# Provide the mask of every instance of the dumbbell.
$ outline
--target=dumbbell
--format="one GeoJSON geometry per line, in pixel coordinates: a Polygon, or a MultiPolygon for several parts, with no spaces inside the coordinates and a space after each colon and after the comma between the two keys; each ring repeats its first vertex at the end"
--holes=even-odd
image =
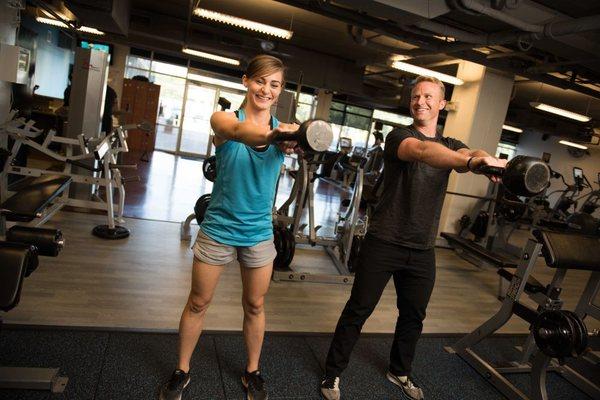
{"type": "Polygon", "coordinates": [[[277,142],[288,141],[296,141],[299,147],[308,152],[322,152],[328,149],[333,140],[333,133],[330,124],[325,121],[317,119],[312,119],[306,121],[301,124],[298,130],[293,133],[280,134],[273,138],[273,141],[277,142]]]}
{"type": "Polygon", "coordinates": [[[508,162],[505,168],[485,165],[477,168],[477,171],[487,175],[501,176],[504,187],[510,192],[518,196],[532,197],[540,193],[548,187],[550,182],[550,170],[547,164],[538,158],[528,156],[518,155],[508,162]]]}

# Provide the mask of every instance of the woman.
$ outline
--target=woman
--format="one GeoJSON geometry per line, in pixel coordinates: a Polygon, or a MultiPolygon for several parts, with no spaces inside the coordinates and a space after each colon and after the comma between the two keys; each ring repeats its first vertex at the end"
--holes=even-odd
{"type": "Polygon", "coordinates": [[[276,252],[273,242],[271,215],[277,181],[284,154],[294,152],[295,142],[284,142],[276,146],[271,144],[275,137],[297,130],[297,125],[280,123],[269,112],[284,87],[284,65],[279,59],[266,55],[259,55],[250,62],[242,81],[247,90],[246,98],[236,113],[220,111],[211,116],[211,125],[215,135],[217,176],[209,205],[193,248],[194,255],[191,292],[182,314],[179,329],[179,362],[169,381],[161,387],[159,399],[163,400],[181,399],[183,389],[190,383],[189,369],[191,356],[201,333],[205,314],[212,298],[220,275],[226,265],[237,258],[240,264],[243,287],[242,303],[244,312],[243,330],[247,353],[247,364],[241,379],[249,400],[267,399],[267,392],[259,368],[259,362],[265,327],[264,298],[268,289],[276,252]]]}

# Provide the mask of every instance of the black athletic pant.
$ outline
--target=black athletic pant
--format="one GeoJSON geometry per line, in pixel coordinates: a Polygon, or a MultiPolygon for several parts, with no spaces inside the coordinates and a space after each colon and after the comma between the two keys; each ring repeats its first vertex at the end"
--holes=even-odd
{"type": "Polygon", "coordinates": [[[362,327],[375,308],[390,278],[393,277],[397,296],[398,315],[393,343],[390,355],[390,371],[397,375],[409,375],[416,345],[421,333],[428,303],[435,282],[435,256],[434,249],[418,250],[389,243],[367,235],[360,250],[358,266],[350,297],[340,317],[326,360],[326,376],[331,377],[340,376],[341,372],[347,367],[352,350],[360,335],[362,327]]]}

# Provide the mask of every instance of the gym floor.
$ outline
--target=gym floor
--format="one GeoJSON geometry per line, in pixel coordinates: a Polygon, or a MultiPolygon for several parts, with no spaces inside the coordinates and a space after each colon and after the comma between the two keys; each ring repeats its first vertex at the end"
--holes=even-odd
{"type": "MultiPolygon", "coordinates": [[[[202,162],[183,158],[160,152],[154,152],[150,163],[140,163],[137,171],[124,170],[126,175],[141,175],[141,182],[127,182],[126,225],[131,231],[131,237],[120,241],[107,241],[91,236],[94,225],[106,223],[102,215],[62,211],[46,225],[61,228],[67,241],[64,251],[56,258],[41,258],[39,269],[25,281],[19,307],[3,315],[6,323],[23,324],[137,329],[155,331],[175,332],[189,291],[192,256],[189,242],[180,242],[180,223],[191,213],[196,199],[212,188],[202,175],[202,162]]],[[[438,267],[436,286],[429,306],[424,333],[468,333],[494,314],[501,307],[497,299],[498,276],[492,268],[479,269],[460,258],[452,250],[436,249],[438,267]]],[[[287,332],[333,332],[338,317],[349,295],[350,286],[312,283],[272,282],[266,301],[268,331],[287,332]]],[[[225,269],[205,323],[205,330],[240,331],[242,322],[241,289],[238,267],[234,262],[225,269]]],[[[332,228],[339,210],[340,197],[345,197],[337,187],[320,181],[316,189],[315,204],[317,223],[332,228]]],[[[365,326],[364,332],[393,333],[396,316],[395,291],[390,281],[376,310],[365,326]]],[[[293,264],[303,269],[335,269],[325,251],[316,247],[298,249],[293,264]]],[[[586,271],[568,271],[562,296],[566,309],[573,309],[589,275],[586,271]]],[[[540,259],[533,275],[543,283],[549,283],[554,272],[540,259]]],[[[506,333],[528,333],[527,324],[515,317],[500,331],[506,333]]],[[[277,203],[281,204],[290,190],[291,182],[285,178],[280,186],[277,203]]],[[[589,330],[600,327],[596,321],[590,321],[589,330]]],[[[124,162],[137,161],[137,155],[131,155],[124,162]]],[[[192,225],[192,238],[198,228],[192,225]]]]}

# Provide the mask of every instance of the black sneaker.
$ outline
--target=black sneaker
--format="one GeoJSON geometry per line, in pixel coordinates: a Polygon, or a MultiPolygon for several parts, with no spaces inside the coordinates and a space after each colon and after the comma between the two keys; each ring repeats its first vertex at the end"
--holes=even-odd
{"type": "Polygon", "coordinates": [[[387,374],[387,379],[394,384],[401,388],[405,396],[412,400],[424,400],[424,395],[422,389],[414,385],[410,378],[406,377],[405,381],[399,376],[395,375],[388,371],[387,374]]]}
{"type": "Polygon", "coordinates": [[[324,399],[329,400],[340,400],[340,392],[339,385],[340,377],[325,377],[321,384],[321,393],[324,399]]]}
{"type": "Polygon", "coordinates": [[[249,400],[268,400],[268,394],[265,388],[265,382],[258,370],[253,372],[249,372],[245,371],[241,379],[242,383],[246,390],[247,398],[249,400]]]}
{"type": "Polygon", "coordinates": [[[190,381],[190,374],[178,369],[173,372],[169,380],[169,381],[162,385],[161,386],[159,392],[159,400],[181,400],[183,391],[186,388],[190,381]]]}

